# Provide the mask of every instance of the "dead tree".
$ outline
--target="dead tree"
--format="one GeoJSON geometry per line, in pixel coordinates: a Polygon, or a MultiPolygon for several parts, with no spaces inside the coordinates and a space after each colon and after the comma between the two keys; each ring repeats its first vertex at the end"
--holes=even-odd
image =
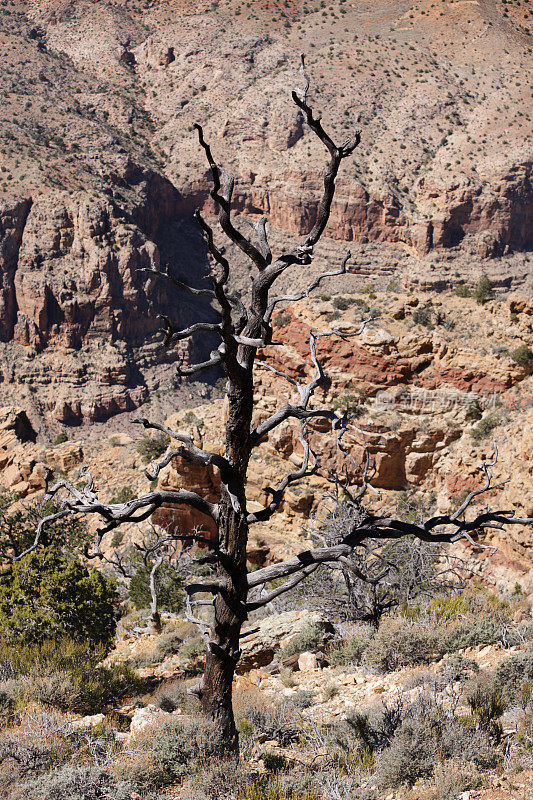
{"type": "MultiPolygon", "coordinates": [[[[328,223],[335,190],[335,180],[341,163],[352,154],[361,139],[358,131],[353,140],[337,146],[308,103],[309,80],[302,61],[303,90],[294,90],[291,97],[313,133],[330,153],[324,176],[324,188],[313,227],[298,245],[275,258],[270,249],[264,217],[255,226],[256,242],[237,229],[232,214],[233,179],[217,164],[200,125],[195,126],[208,163],[212,182],[211,197],[215,203],[221,232],[250,260],[253,270],[250,302],[246,304],[229,290],[230,263],[215,242],[214,230],[199,212],[195,212],[213,262],[210,289],[195,289],[174,278],[170,271],[147,270],[151,276],[166,280],[180,292],[206,296],[219,308],[220,322],[198,322],[185,329],[176,330],[170,319],[165,319],[165,344],[188,339],[198,332],[210,332],[221,341],[205,362],[180,367],[180,375],[188,376],[217,365],[227,377],[228,414],[224,456],[198,448],[190,437],[144,418],[136,419],[144,428],[165,432],[173,441],[166,455],[146,470],[152,480],[178,454],[196,465],[217,466],[221,479],[220,498],[212,503],[192,491],[154,491],[120,504],[102,503],[89,473],[83,490],[64,480],[46,486],[46,496],[59,504],[59,512],[41,521],[36,532],[36,542],[49,523],[71,514],[95,514],[103,519],[90,556],[101,556],[103,538],[123,523],[142,522],[164,504],[187,504],[213,519],[217,530],[215,542],[209,542],[217,571],[216,578],[191,582],[186,588],[189,616],[197,622],[206,641],[205,673],[196,691],[205,712],[213,718],[230,751],[239,749],[232,707],[232,679],[240,656],[239,639],[247,615],[298,584],[320,566],[349,556],[354,548],[368,538],[387,539],[412,535],[424,541],[452,542],[473,536],[484,529],[527,522],[508,512],[483,512],[468,522],[463,515],[474,498],[490,487],[490,467],[485,465],[486,487],[471,493],[454,515],[433,516],[420,526],[362,510],[348,535],[337,545],[304,551],[288,560],[247,573],[246,552],[250,525],[268,520],[279,508],[286,486],[316,471],[317,459],[306,436],[308,422],[319,417],[328,419],[339,440],[347,423],[347,416],[313,405],[314,390],[329,383],[317,354],[316,343],[323,336],[345,336],[339,332],[310,334],[310,355],[315,373],[306,385],[286,377],[299,394],[299,401],[287,403],[257,426],[252,425],[255,368],[275,369],[256,359],[258,351],[272,343],[272,315],[278,305],[305,298],[326,277],[345,273],[350,253],[339,267],[324,272],[294,295],[274,295],[273,290],[277,279],[293,266],[303,273],[312,260],[314,249],[328,223]],[[249,460],[253,451],[277,426],[289,419],[298,420],[303,451],[302,465],[272,488],[270,502],[260,511],[249,513],[245,491],[249,460]],[[213,608],[210,624],[194,616],[195,599],[213,608]],[[275,580],[275,588],[265,588],[275,580]]],[[[203,541],[199,533],[192,531],[181,536],[185,541],[203,541]]],[[[365,479],[363,494],[370,488],[365,479]]]]}
{"type": "Polygon", "coordinates": [[[170,575],[175,578],[179,575],[182,580],[189,576],[191,564],[193,560],[190,553],[179,548],[180,538],[178,531],[170,531],[164,528],[150,524],[139,539],[132,544],[108,554],[99,554],[98,556],[105,566],[116,576],[130,584],[141,574],[140,570],[144,569],[148,584],[146,588],[150,598],[149,602],[151,625],[157,634],[162,631],[161,616],[161,595],[160,576],[165,567],[170,570],[170,575]]]}
{"type": "MultiPolygon", "coordinates": [[[[433,541],[425,541],[413,536],[406,535],[397,539],[366,538],[359,546],[354,547],[349,557],[343,557],[311,578],[307,596],[319,603],[334,618],[368,623],[377,629],[383,615],[404,604],[409,605],[423,597],[429,597],[439,592],[457,590],[464,587],[471,574],[464,560],[449,552],[446,544],[433,541]]],[[[341,543],[365,513],[362,503],[365,493],[361,494],[348,485],[348,480],[339,481],[338,475],[335,480],[335,492],[325,494],[324,500],[328,508],[325,515],[312,514],[309,532],[324,548],[341,543]]],[[[406,516],[417,516],[414,521],[422,523],[431,510],[428,504],[422,509],[409,508],[407,515],[399,514],[404,520],[406,516]]],[[[364,480],[369,481],[368,471],[371,461],[367,450],[361,470],[364,480]]]]}

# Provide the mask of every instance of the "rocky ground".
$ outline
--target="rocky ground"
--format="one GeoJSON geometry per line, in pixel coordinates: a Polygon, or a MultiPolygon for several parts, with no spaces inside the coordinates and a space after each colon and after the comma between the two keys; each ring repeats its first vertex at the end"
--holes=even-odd
{"type": "MultiPolygon", "coordinates": [[[[242,656],[234,686],[235,707],[241,730],[244,763],[258,776],[268,773],[268,758],[276,756],[284,761],[285,769],[311,771],[312,775],[332,767],[327,730],[358,712],[363,713],[369,709],[414,707],[426,697],[429,687],[440,707],[464,719],[471,719],[464,679],[448,682],[441,680],[457,657],[483,680],[510,659],[520,658],[527,650],[528,643],[504,647],[499,643],[464,648],[453,655],[447,654],[419,667],[407,666],[384,673],[370,663],[334,665],[332,654],[339,643],[302,652],[296,648],[294,656],[283,659],[283,651],[313,627],[325,626],[331,643],[334,627],[317,611],[303,610],[269,615],[254,625],[242,641],[242,656]],[[247,713],[253,718],[253,710],[270,708],[277,708],[276,724],[258,723],[250,734],[246,726],[247,713]],[[297,740],[291,741],[290,734],[296,728],[299,732],[297,740]]],[[[183,677],[195,669],[190,660],[178,654],[165,656],[158,646],[160,636],[142,625],[123,629],[117,646],[107,659],[106,664],[125,662],[136,665],[139,673],[146,678],[163,682],[152,696],[120,708],[112,715],[98,714],[71,720],[73,727],[85,729],[122,720],[120,728],[113,733],[122,746],[135,749],[167,722],[190,719],[190,704],[180,692],[196,679],[183,677]]],[[[512,706],[502,717],[503,749],[515,754],[503,769],[487,772],[474,783],[466,777],[468,772],[449,762],[429,780],[418,779],[412,787],[377,791],[370,778],[365,781],[360,774],[350,793],[348,777],[344,779],[345,798],[377,797],[381,800],[416,800],[453,797],[462,800],[502,800],[506,798],[527,800],[533,788],[533,769],[515,760],[523,720],[517,708],[512,706]],[[446,794],[445,786],[456,768],[457,774],[454,794],[446,794]],[[462,786],[478,786],[461,792],[462,786]]],[[[183,621],[171,614],[163,614],[165,632],[184,625],[183,621]]],[[[188,781],[184,785],[168,789],[168,797],[187,797],[188,781]]],[[[526,606],[515,619],[527,620],[531,611],[526,606]]],[[[201,669],[201,658],[197,658],[197,669],[201,669]]]]}

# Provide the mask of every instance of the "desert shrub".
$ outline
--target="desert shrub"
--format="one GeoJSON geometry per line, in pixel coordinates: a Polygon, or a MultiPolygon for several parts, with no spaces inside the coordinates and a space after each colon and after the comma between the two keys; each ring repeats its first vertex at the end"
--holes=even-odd
{"type": "Polygon", "coordinates": [[[502,423],[502,416],[497,411],[489,414],[478,422],[472,429],[470,432],[471,437],[477,442],[489,437],[495,428],[502,423]]]}
{"type": "Polygon", "coordinates": [[[478,284],[474,293],[474,297],[479,304],[483,304],[494,297],[494,287],[492,281],[485,275],[483,275],[480,280],[478,284]]]}
{"type": "Polygon", "coordinates": [[[287,667],[282,667],[280,670],[280,678],[282,683],[286,688],[290,688],[294,687],[296,683],[293,670],[287,667]]]}
{"type": "Polygon", "coordinates": [[[481,777],[473,765],[468,765],[450,760],[437,764],[434,773],[434,777],[436,788],[434,792],[430,795],[428,800],[456,800],[461,797],[463,792],[478,788],[481,784],[481,777]]]}
{"type": "Polygon", "coordinates": [[[428,613],[437,623],[449,621],[459,616],[463,616],[469,613],[472,609],[469,598],[464,591],[449,595],[440,595],[432,599],[428,606],[428,613]]]}
{"type": "Polygon", "coordinates": [[[490,733],[499,741],[501,734],[501,725],[499,721],[507,706],[507,702],[503,695],[502,688],[495,680],[493,676],[480,675],[472,680],[467,687],[467,701],[475,718],[482,729],[490,733]]]}
{"type": "Polygon", "coordinates": [[[291,315],[287,312],[282,311],[277,314],[275,318],[275,323],[280,327],[284,327],[290,324],[292,319],[291,315]]]}
{"type": "Polygon", "coordinates": [[[365,660],[371,665],[385,672],[389,672],[404,666],[426,663],[430,661],[438,648],[438,638],[432,629],[407,623],[407,621],[388,619],[380,628],[377,634],[369,644],[365,652],[365,660]]]}
{"type": "Polygon", "coordinates": [[[528,366],[533,364],[533,350],[529,347],[527,345],[523,344],[511,351],[510,356],[515,362],[523,366],[528,366]]]}
{"type": "MultiPolygon", "coordinates": [[[[247,765],[232,759],[228,760],[221,759],[204,765],[202,769],[187,778],[186,786],[180,793],[181,800],[214,800],[214,798],[240,798],[250,782],[250,777],[247,765]]],[[[262,780],[267,780],[266,774],[262,780]]]]}
{"type": "Polygon", "coordinates": [[[0,588],[0,634],[7,640],[28,643],[41,643],[48,639],[67,637],[80,641],[89,640],[109,646],[114,636],[116,627],[116,583],[95,569],[90,570],[77,559],[69,559],[52,546],[32,553],[13,564],[10,577],[0,588]]]}
{"type": "Polygon", "coordinates": [[[286,765],[286,760],[284,756],[275,752],[266,750],[262,755],[263,763],[267,771],[272,772],[278,772],[283,769],[286,765]]]}
{"type": "Polygon", "coordinates": [[[256,777],[253,781],[248,781],[243,789],[237,793],[237,800],[318,800],[323,795],[319,795],[312,785],[312,779],[303,777],[287,776],[277,777],[275,778],[267,778],[267,780],[261,780],[256,777]]]}
{"type": "Polygon", "coordinates": [[[56,437],[53,443],[54,447],[55,446],[59,445],[68,441],[68,437],[66,433],[64,432],[60,432],[56,437]]]}
{"type": "Polygon", "coordinates": [[[197,714],[199,709],[199,702],[197,696],[187,693],[187,685],[178,680],[174,680],[160,685],[154,692],[151,698],[151,702],[158,707],[165,711],[170,712],[180,709],[185,713],[192,715],[197,714]]]}
{"type": "Polygon", "coordinates": [[[323,644],[325,637],[325,631],[318,625],[314,624],[308,626],[298,634],[294,636],[286,646],[282,649],[282,657],[286,658],[295,654],[315,649],[323,644]]]}
{"type": "MultiPolygon", "coordinates": [[[[157,570],[155,576],[155,584],[159,610],[178,613],[183,608],[183,578],[169,563],[163,563],[157,570]]],[[[151,565],[147,564],[139,568],[130,582],[129,593],[133,606],[138,610],[149,607],[151,602],[150,581],[151,565]]]]}
{"type": "Polygon", "coordinates": [[[204,654],[205,650],[205,643],[202,637],[198,635],[189,639],[182,644],[179,651],[180,657],[185,660],[192,660],[204,654]]]}
{"type": "Polygon", "coordinates": [[[443,722],[439,738],[439,746],[441,754],[445,757],[466,763],[474,764],[482,769],[490,769],[497,765],[498,754],[493,746],[487,731],[479,727],[471,717],[450,717],[443,722]]]}
{"type": "Polygon", "coordinates": [[[453,683],[457,681],[463,681],[469,678],[479,670],[477,662],[471,659],[465,658],[462,654],[454,653],[442,663],[439,668],[439,674],[446,684],[453,683]]]}
{"type": "Polygon", "coordinates": [[[503,700],[508,704],[518,703],[525,707],[531,699],[533,684],[533,648],[530,648],[527,652],[513,657],[501,663],[496,670],[495,679],[496,683],[501,689],[503,700]]]}
{"type": "Polygon", "coordinates": [[[305,709],[309,707],[314,704],[315,698],[314,694],[312,691],[300,689],[294,693],[291,697],[291,701],[297,709],[305,709]]]}
{"type": "Polygon", "coordinates": [[[334,681],[329,681],[324,688],[324,695],[327,700],[331,699],[336,696],[339,692],[339,688],[334,681]]]}
{"type": "Polygon", "coordinates": [[[48,771],[67,762],[73,756],[73,749],[68,737],[68,721],[63,714],[54,710],[45,711],[34,704],[18,714],[17,724],[13,727],[5,729],[0,735],[0,764],[11,764],[11,781],[15,784],[21,784],[23,776],[34,775],[48,771]]]}
{"type": "Polygon", "coordinates": [[[434,328],[433,319],[433,312],[431,308],[426,306],[420,308],[413,311],[412,318],[414,323],[430,328],[434,328]]]}
{"type": "Polygon", "coordinates": [[[442,707],[437,704],[434,691],[420,696],[414,704],[403,712],[403,717],[393,736],[390,746],[379,754],[377,758],[378,767],[377,774],[378,781],[382,786],[393,787],[403,784],[412,784],[419,778],[430,778],[439,761],[450,759],[466,764],[475,764],[478,768],[486,769],[494,767],[498,759],[498,752],[494,747],[491,732],[481,726],[477,717],[455,717],[453,712],[442,707]]]}
{"type": "Polygon", "coordinates": [[[181,628],[176,626],[170,626],[159,635],[155,649],[155,657],[163,658],[166,656],[177,654],[183,644],[185,638],[186,638],[181,628]]]}
{"type": "Polygon", "coordinates": [[[442,636],[439,641],[439,650],[443,653],[447,652],[451,653],[464,648],[490,644],[497,642],[501,637],[502,631],[502,627],[498,620],[489,618],[476,620],[471,618],[463,620],[458,620],[442,630],[442,636]]]}
{"type": "Polygon", "coordinates": [[[464,284],[459,284],[461,285],[456,286],[454,290],[454,293],[458,296],[464,298],[473,296],[472,295],[472,293],[468,286],[464,284]]]}
{"type": "Polygon", "coordinates": [[[114,664],[108,667],[97,666],[92,661],[63,673],[57,672],[47,676],[35,676],[30,680],[29,689],[40,702],[47,703],[61,709],[83,714],[94,713],[137,693],[144,688],[144,682],[128,664],[114,664]]]}
{"type": "Polygon", "coordinates": [[[20,690],[18,681],[10,680],[0,684],[0,724],[8,721],[13,715],[16,704],[16,697],[20,690]]]}
{"type": "Polygon", "coordinates": [[[422,721],[415,719],[407,719],[402,725],[396,734],[390,746],[381,753],[378,759],[377,781],[379,786],[395,788],[404,784],[413,785],[418,778],[427,778],[431,776],[437,756],[437,748],[435,740],[428,732],[426,724],[422,721]]]}
{"type": "Polygon", "coordinates": [[[298,712],[294,705],[285,699],[275,701],[262,695],[258,690],[253,691],[249,690],[241,691],[237,690],[234,694],[234,708],[237,727],[240,733],[251,740],[260,733],[266,735],[270,738],[276,738],[283,746],[299,740],[301,720],[298,712]]]}
{"type": "MultiPolygon", "coordinates": [[[[403,707],[400,701],[388,706],[384,701],[377,707],[371,708],[364,713],[356,713],[348,714],[345,721],[345,729],[360,742],[364,750],[371,753],[389,746],[397,730],[402,723],[403,717],[403,707]]],[[[349,749],[349,736],[347,743],[349,749]]]]}
{"type": "Polygon", "coordinates": [[[67,765],[40,777],[25,786],[24,791],[27,797],[29,791],[31,796],[35,800],[99,800],[110,783],[109,777],[102,768],[90,765],[79,766],[67,765]]]}
{"type": "Polygon", "coordinates": [[[335,308],[341,311],[347,310],[350,306],[354,304],[355,298],[350,298],[339,296],[333,299],[332,303],[335,308]]]}
{"type": "Polygon", "coordinates": [[[372,638],[370,632],[364,629],[349,637],[339,646],[329,651],[328,656],[329,663],[334,666],[342,666],[359,663],[372,638]]]}
{"type": "Polygon", "coordinates": [[[201,768],[213,758],[220,757],[223,753],[223,742],[213,723],[203,718],[199,717],[193,720],[181,721],[177,719],[167,722],[157,729],[148,732],[143,740],[137,740],[137,747],[145,753],[147,758],[123,762],[120,776],[150,788],[158,788],[173,783],[196,769],[201,768]]]}
{"type": "Polygon", "coordinates": [[[170,443],[170,439],[168,435],[163,433],[159,433],[152,435],[143,435],[138,442],[136,448],[138,453],[141,457],[142,461],[147,464],[161,457],[168,447],[170,443]]]}
{"type": "Polygon", "coordinates": [[[0,673],[7,677],[22,679],[17,686],[17,694],[61,709],[81,713],[91,713],[138,692],[143,688],[144,682],[129,665],[117,664],[107,667],[98,666],[105,655],[105,648],[96,648],[90,643],[81,643],[64,639],[60,640],[49,640],[40,644],[22,646],[4,645],[0,647],[0,673]]]}
{"type": "Polygon", "coordinates": [[[152,793],[139,793],[139,788],[121,781],[117,782],[101,767],[93,765],[72,765],[68,764],[48,774],[40,777],[23,787],[18,795],[19,799],[30,797],[34,800],[99,800],[104,797],[108,800],[129,800],[134,796],[144,800],[163,800],[161,795],[152,793]]]}
{"type": "Polygon", "coordinates": [[[124,486],[108,501],[112,504],[121,504],[125,503],[133,498],[136,495],[131,486],[124,486]]]}
{"type": "Polygon", "coordinates": [[[465,419],[468,421],[476,421],[482,419],[482,411],[479,404],[478,400],[474,400],[469,402],[466,408],[465,419]]]}
{"type": "Polygon", "coordinates": [[[363,412],[364,397],[361,393],[346,392],[336,397],[335,397],[332,403],[332,407],[336,410],[344,412],[350,412],[352,416],[360,416],[363,412]]]}

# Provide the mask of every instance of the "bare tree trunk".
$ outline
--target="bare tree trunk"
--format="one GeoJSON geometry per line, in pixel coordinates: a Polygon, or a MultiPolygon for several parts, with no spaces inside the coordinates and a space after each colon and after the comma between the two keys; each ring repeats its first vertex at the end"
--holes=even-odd
{"type": "Polygon", "coordinates": [[[203,709],[215,722],[228,750],[238,752],[238,735],[235,724],[232,703],[232,685],[235,668],[240,656],[239,639],[242,625],[246,617],[247,586],[246,575],[246,546],[248,535],[245,507],[236,512],[232,507],[229,497],[225,497],[221,507],[221,516],[219,522],[220,539],[222,544],[218,572],[219,579],[225,588],[217,596],[214,606],[214,621],[212,626],[211,637],[206,649],[206,666],[200,692],[200,701],[203,709]]]}

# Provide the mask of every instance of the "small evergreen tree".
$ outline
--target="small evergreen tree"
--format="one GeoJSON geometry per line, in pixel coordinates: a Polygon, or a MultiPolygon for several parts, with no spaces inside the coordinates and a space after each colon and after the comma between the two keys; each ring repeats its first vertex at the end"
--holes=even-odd
{"type": "Polygon", "coordinates": [[[474,294],[475,298],[479,304],[483,304],[494,297],[493,284],[491,280],[485,275],[483,275],[480,280],[474,294]]]}

